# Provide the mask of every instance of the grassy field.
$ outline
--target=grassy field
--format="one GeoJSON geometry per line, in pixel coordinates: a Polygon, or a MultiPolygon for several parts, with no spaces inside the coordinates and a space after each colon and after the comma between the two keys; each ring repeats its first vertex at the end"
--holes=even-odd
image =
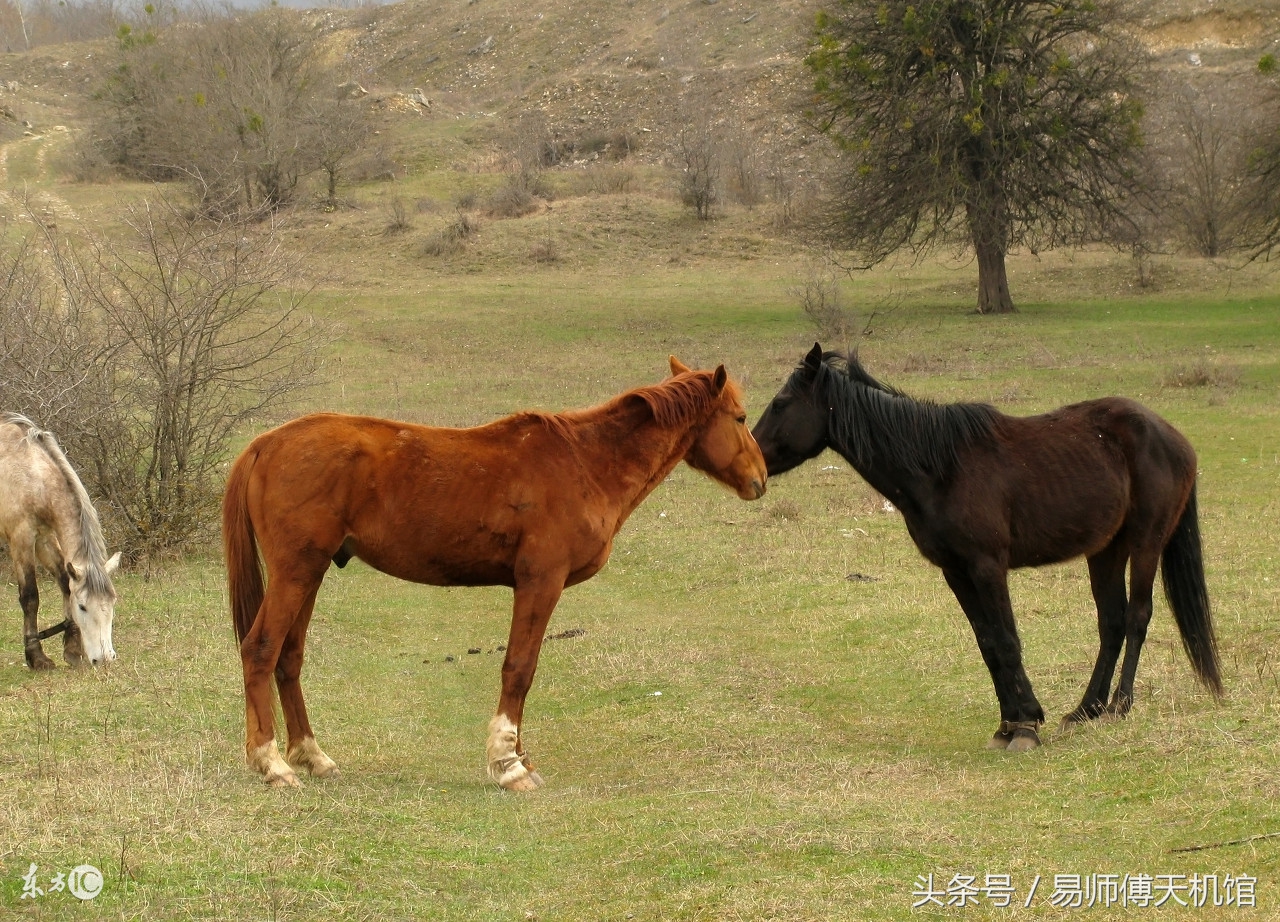
{"type": "MultiPolygon", "coordinates": [[[[1016,317],[974,316],[975,267],[966,259],[890,265],[845,283],[868,331],[860,351],[871,372],[921,398],[990,401],[1008,413],[1030,414],[1089,397],[1121,393],[1147,402],[1182,429],[1199,451],[1201,523],[1228,696],[1219,703],[1195,684],[1163,600],[1158,598],[1129,719],[1060,733],[1055,721],[1078,703],[1097,649],[1084,564],[1016,573],[1011,586],[1029,674],[1050,718],[1042,749],[1018,757],[982,749],[999,718],[993,691],[967,623],[938,572],[920,558],[897,516],[833,454],[775,480],[762,500],[747,505],[683,466],[632,515],[606,569],[561,599],[526,712],[524,739],[548,786],[532,796],[503,793],[484,779],[484,737],[496,700],[512,596],[502,589],[436,589],[395,582],[357,563],[330,574],[320,594],[303,679],[317,736],[344,775],[288,791],[269,790],[244,766],[241,674],[217,551],[120,578],[113,667],[35,675],[23,667],[16,589],[0,584],[0,920],[443,920],[499,922],[1280,918],[1280,383],[1280,280],[1274,267],[1156,257],[1147,290],[1126,258],[1091,251],[1010,258],[1016,317]],[[1154,906],[1071,907],[1064,874],[1095,885],[1130,874],[1183,886],[1154,906]],[[1202,876],[1253,882],[1255,907],[1178,905],[1202,876]],[[50,883],[86,863],[102,872],[102,893],[85,903],[50,883]],[[990,875],[1009,879],[1012,906],[955,904],[990,875]],[[31,868],[45,895],[23,898],[31,868]]],[[[296,208],[281,232],[306,258],[316,313],[334,339],[323,382],[301,405],[465,427],[520,409],[584,406],[664,376],[670,352],[698,368],[723,362],[744,386],[753,421],[816,336],[796,303],[808,256],[779,232],[774,202],[698,223],[675,201],[660,128],[680,122],[683,78],[734,100],[735,114],[761,132],[804,146],[787,96],[809,5],[611,4],[541,2],[514,13],[495,4],[398,4],[352,11],[332,50],[381,95],[421,85],[437,99],[432,114],[389,109],[379,142],[399,178],[345,189],[340,209],[296,208]],[[555,197],[521,220],[492,219],[482,202],[504,179],[494,142],[510,129],[505,115],[541,111],[580,140],[615,127],[635,133],[639,154],[620,164],[582,164],[547,173],[555,197]],[[474,232],[453,251],[431,250],[469,198],[474,232]],[[499,38],[492,56],[470,53],[490,32],[499,38]]],[[[37,127],[0,147],[0,229],[15,234],[23,195],[64,230],[118,221],[120,203],[154,191],[132,182],[72,183],[62,176],[107,56],[71,48],[3,58],[23,87],[5,99],[37,127]]],[[[1191,14],[1202,13],[1251,67],[1267,23],[1261,0],[1161,0],[1144,8],[1178,71],[1203,37],[1191,14]]],[[[820,170],[815,148],[786,167],[820,170]]],[[[255,419],[244,440],[284,418],[255,419]]]]}
{"type": "MultiPolygon", "coordinates": [[[[1017,757],[982,750],[998,719],[993,691],[966,623],[937,571],[918,556],[898,518],[833,454],[774,481],[762,501],[746,505],[683,466],[634,513],[602,574],[564,595],[550,632],[581,632],[547,642],[526,716],[525,740],[548,785],[533,796],[503,794],[483,778],[483,730],[495,704],[511,599],[508,590],[443,590],[398,583],[357,564],[331,574],[321,592],[304,679],[319,740],[345,774],[292,792],[267,789],[243,767],[243,698],[219,560],[214,556],[118,580],[117,663],[111,669],[34,675],[21,666],[17,602],[8,597],[0,665],[0,915],[31,919],[805,920],[935,918],[1275,918],[1280,912],[1280,838],[1178,852],[1278,831],[1280,569],[1274,534],[1280,498],[1280,302],[1265,272],[1229,291],[1174,263],[1159,293],[1123,294],[1124,263],[1099,256],[1012,263],[1022,314],[998,319],[970,315],[972,270],[940,263],[856,278],[850,296],[879,311],[861,354],[874,373],[922,398],[987,400],[1019,415],[1110,392],[1139,397],[1180,426],[1200,452],[1202,526],[1228,695],[1217,703],[1194,683],[1162,599],[1158,601],[1130,719],[1059,734],[1055,720],[1078,703],[1096,648],[1085,566],[1079,563],[1016,574],[1012,588],[1030,676],[1053,721],[1043,749],[1017,757]],[[1257,907],[1070,908],[1053,905],[1055,875],[1164,875],[1186,887],[1194,874],[1255,879],[1257,907]],[[945,903],[957,875],[1009,875],[1014,904],[911,908],[929,874],[945,903]],[[84,863],[102,870],[103,893],[85,904],[63,891],[23,900],[23,877],[36,864],[40,886],[84,863]]],[[[339,333],[326,384],[307,405],[467,426],[519,408],[581,406],[662,377],[668,352],[702,368],[723,361],[745,384],[753,420],[815,336],[788,293],[797,267],[786,253],[728,262],[690,252],[657,265],[576,257],[555,268],[481,272],[369,267],[360,290],[326,288],[316,305],[339,333]]]]}

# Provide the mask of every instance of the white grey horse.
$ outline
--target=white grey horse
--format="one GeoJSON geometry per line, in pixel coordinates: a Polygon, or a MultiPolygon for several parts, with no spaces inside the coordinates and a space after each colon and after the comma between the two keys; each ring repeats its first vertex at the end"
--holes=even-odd
{"type": "Polygon", "coordinates": [[[98,517],[84,487],[51,433],[44,431],[23,416],[7,413],[0,422],[0,537],[8,546],[24,616],[23,638],[27,665],[36,670],[55,667],[40,647],[42,639],[64,630],[64,656],[70,665],[107,663],[117,657],[111,641],[116,593],[110,577],[119,564],[120,553],[108,558],[98,517]],[[61,624],[40,632],[37,623],[39,600],[36,573],[37,562],[46,568],[58,582],[64,597],[64,618],[61,624]]]}

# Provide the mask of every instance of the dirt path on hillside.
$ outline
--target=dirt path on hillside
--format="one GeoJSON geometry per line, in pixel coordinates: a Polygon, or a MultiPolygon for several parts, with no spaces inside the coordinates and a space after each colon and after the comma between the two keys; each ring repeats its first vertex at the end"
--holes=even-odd
{"type": "Polygon", "coordinates": [[[65,126],[58,125],[43,133],[27,135],[0,145],[0,204],[20,212],[30,211],[32,217],[51,227],[61,219],[78,220],[78,216],[70,204],[55,191],[55,185],[49,174],[48,159],[50,149],[61,139],[57,136],[70,133],[65,126]],[[10,155],[22,145],[38,145],[33,159],[37,174],[36,181],[23,180],[20,186],[15,183],[10,172],[10,155]],[[39,183],[39,188],[32,187],[39,183]]]}

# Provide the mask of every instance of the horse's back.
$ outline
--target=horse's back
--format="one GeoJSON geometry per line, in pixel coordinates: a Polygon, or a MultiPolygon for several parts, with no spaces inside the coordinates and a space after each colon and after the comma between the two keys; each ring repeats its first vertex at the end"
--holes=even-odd
{"type": "Polygon", "coordinates": [[[49,485],[62,483],[62,475],[53,462],[30,436],[33,429],[20,423],[0,420],[0,537],[7,537],[18,526],[35,520],[46,521],[53,519],[52,506],[54,499],[49,485]]]}
{"type": "Polygon", "coordinates": [[[979,527],[1005,536],[994,543],[1007,543],[1010,567],[1035,566],[1096,553],[1137,513],[1145,518],[1155,510],[1182,509],[1195,469],[1195,455],[1188,441],[1172,425],[1140,402],[1121,397],[1108,397],[1067,405],[1043,414],[1024,417],[998,416],[992,441],[974,447],[960,463],[959,488],[952,495],[965,505],[954,518],[966,531],[979,527]]]}
{"type": "Polygon", "coordinates": [[[293,545],[292,554],[313,547],[320,557],[355,556],[378,569],[404,579],[433,584],[512,584],[515,551],[529,522],[579,499],[584,490],[570,454],[536,417],[514,416],[471,430],[431,427],[376,418],[335,414],[311,414],[260,435],[245,451],[252,456],[251,512],[267,558],[271,558],[273,541],[293,545]]]}

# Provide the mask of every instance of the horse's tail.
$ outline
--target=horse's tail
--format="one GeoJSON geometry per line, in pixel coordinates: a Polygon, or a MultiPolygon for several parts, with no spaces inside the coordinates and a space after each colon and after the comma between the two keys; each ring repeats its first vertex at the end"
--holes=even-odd
{"type": "Polygon", "coordinates": [[[228,584],[232,619],[238,641],[243,642],[255,620],[264,596],[264,582],[253,524],[248,510],[247,495],[248,485],[257,453],[252,446],[238,457],[231,469],[223,498],[222,519],[224,552],[228,575],[228,584]]]}
{"type": "Polygon", "coordinates": [[[1204,572],[1195,485],[1194,483],[1181,517],[1163,551],[1161,566],[1165,596],[1176,620],[1184,648],[1199,679],[1219,697],[1223,694],[1217,648],[1204,572]]]}

